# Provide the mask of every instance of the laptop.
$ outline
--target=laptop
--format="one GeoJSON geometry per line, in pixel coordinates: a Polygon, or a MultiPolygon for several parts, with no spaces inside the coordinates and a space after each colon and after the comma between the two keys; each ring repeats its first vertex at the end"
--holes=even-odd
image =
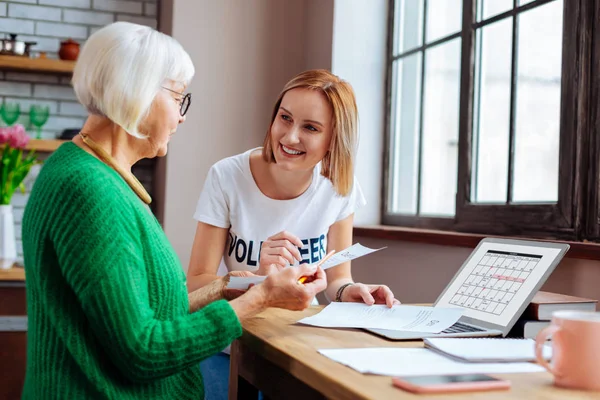
{"type": "Polygon", "coordinates": [[[485,238],[477,246],[435,302],[434,307],[454,308],[459,307],[465,309],[459,321],[447,329],[439,333],[412,332],[399,330],[371,329],[366,330],[391,340],[415,340],[430,337],[481,337],[506,336],[530,302],[533,297],[554,270],[569,249],[569,244],[494,238],[485,238]]]}

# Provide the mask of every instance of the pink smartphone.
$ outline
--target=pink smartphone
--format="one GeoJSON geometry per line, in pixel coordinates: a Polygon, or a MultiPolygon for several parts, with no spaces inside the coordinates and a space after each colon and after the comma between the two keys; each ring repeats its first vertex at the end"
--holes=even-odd
{"type": "Polygon", "coordinates": [[[482,374],[466,374],[462,375],[441,375],[421,376],[399,377],[392,378],[394,386],[413,393],[446,393],[457,392],[480,391],[505,390],[510,388],[510,382],[506,380],[496,378],[482,374]]]}

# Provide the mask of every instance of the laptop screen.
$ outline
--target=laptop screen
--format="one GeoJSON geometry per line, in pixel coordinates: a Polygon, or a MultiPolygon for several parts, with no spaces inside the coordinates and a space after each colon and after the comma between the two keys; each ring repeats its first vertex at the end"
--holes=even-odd
{"type": "Polygon", "coordinates": [[[560,248],[542,247],[504,243],[496,243],[492,241],[483,241],[475,250],[436,302],[435,307],[459,307],[464,308],[464,316],[505,327],[514,319],[516,315],[533,296],[539,287],[547,278],[557,264],[557,258],[562,258],[562,252],[560,248]]]}

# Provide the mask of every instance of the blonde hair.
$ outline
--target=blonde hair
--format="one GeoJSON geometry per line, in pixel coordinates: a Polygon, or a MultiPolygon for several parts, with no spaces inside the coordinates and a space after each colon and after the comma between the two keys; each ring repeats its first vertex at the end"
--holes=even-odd
{"type": "Polygon", "coordinates": [[[191,80],[195,71],[190,56],[176,40],[149,27],[127,22],[115,22],[104,27],[90,36],[83,47],[73,73],[72,84],[78,100],[85,106],[89,113],[107,117],[133,136],[140,138],[147,137],[138,131],[139,124],[145,118],[156,95],[167,79],[187,85],[191,80]]]}
{"type": "Polygon", "coordinates": [[[321,162],[321,174],[332,182],[335,190],[339,195],[346,196],[351,192],[354,181],[354,172],[353,168],[358,138],[358,112],[354,92],[350,84],[328,71],[321,69],[304,71],[296,76],[285,85],[274,106],[271,119],[263,145],[262,155],[264,160],[269,163],[275,162],[270,136],[271,127],[278,113],[284,94],[293,89],[300,88],[319,91],[323,93],[332,108],[333,114],[333,134],[329,150],[321,162]]]}

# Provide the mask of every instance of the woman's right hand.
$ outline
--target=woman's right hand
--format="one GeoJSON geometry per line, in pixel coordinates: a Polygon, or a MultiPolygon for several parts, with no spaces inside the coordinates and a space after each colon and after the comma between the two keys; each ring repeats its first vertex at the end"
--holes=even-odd
{"type": "Polygon", "coordinates": [[[286,231],[282,231],[270,237],[262,243],[260,255],[259,269],[253,272],[258,275],[266,275],[281,270],[288,265],[293,265],[296,261],[301,261],[302,259],[299,249],[304,246],[301,240],[296,236],[286,231]]]}
{"type": "Polygon", "coordinates": [[[314,265],[305,264],[295,267],[285,268],[282,270],[271,274],[259,285],[251,289],[260,291],[264,307],[273,307],[282,308],[295,311],[303,310],[309,306],[316,295],[327,287],[327,282],[325,273],[322,268],[314,265]],[[298,280],[305,275],[310,278],[304,283],[299,283],[298,280]]]}

